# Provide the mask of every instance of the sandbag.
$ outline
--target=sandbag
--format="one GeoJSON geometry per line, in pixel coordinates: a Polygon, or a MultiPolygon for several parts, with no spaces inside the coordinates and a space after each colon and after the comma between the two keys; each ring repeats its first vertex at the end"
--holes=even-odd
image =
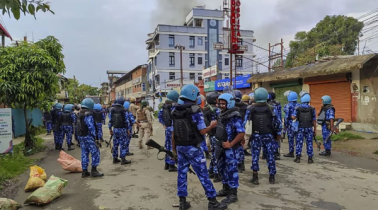
{"type": "Polygon", "coordinates": [[[35,190],[39,188],[44,186],[46,179],[47,176],[45,172],[41,167],[37,166],[31,166],[30,169],[30,177],[25,187],[25,190],[26,192],[35,190]]]}
{"type": "Polygon", "coordinates": [[[35,191],[28,197],[24,203],[24,204],[28,204],[45,205],[50,203],[54,200],[61,196],[62,190],[66,185],[67,185],[68,181],[52,175],[43,187],[40,188],[35,191]]]}
{"type": "Polygon", "coordinates": [[[18,209],[23,207],[15,201],[7,198],[0,198],[0,210],[18,210],[18,209]]]}
{"type": "Polygon", "coordinates": [[[60,151],[60,155],[58,160],[57,160],[62,166],[64,170],[72,172],[82,172],[82,168],[81,161],[76,159],[72,156],[68,154],[63,151],[60,151]]]}
{"type": "Polygon", "coordinates": [[[46,181],[47,177],[46,173],[45,173],[44,169],[40,168],[42,167],[36,166],[31,166],[30,169],[30,177],[38,177],[45,181],[46,181]]]}

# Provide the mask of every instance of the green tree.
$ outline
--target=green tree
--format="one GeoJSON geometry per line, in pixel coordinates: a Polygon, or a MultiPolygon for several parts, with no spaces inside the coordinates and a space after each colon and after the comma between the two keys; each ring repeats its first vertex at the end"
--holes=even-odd
{"type": "Polygon", "coordinates": [[[358,37],[364,25],[355,18],[340,15],[338,16],[327,16],[308,32],[302,31],[298,32],[295,36],[295,40],[290,42],[290,52],[287,56],[287,59],[285,67],[289,68],[304,65],[315,61],[316,56],[320,58],[325,56],[336,55],[351,55],[355,53],[358,37]]]}
{"type": "Polygon", "coordinates": [[[50,37],[46,38],[34,44],[23,42],[18,46],[10,46],[0,49],[0,95],[4,95],[7,96],[2,102],[9,106],[16,107],[22,107],[24,111],[26,128],[25,143],[25,148],[32,148],[34,145],[35,136],[31,136],[31,126],[27,114],[27,109],[39,108],[44,109],[50,104],[59,90],[57,74],[66,72],[63,61],[63,54],[57,50],[53,50],[53,45],[58,49],[62,49],[62,47],[57,39],[50,37]]]}
{"type": "Polygon", "coordinates": [[[50,5],[49,2],[45,2],[45,0],[0,0],[0,11],[1,9],[3,15],[7,13],[10,17],[11,13],[12,13],[15,19],[19,20],[21,13],[24,13],[24,15],[29,14],[33,15],[36,19],[36,14],[40,9],[44,12],[50,12],[53,14],[55,13],[50,9],[50,5]]]}
{"type": "Polygon", "coordinates": [[[70,103],[81,103],[81,102],[87,95],[91,95],[92,96],[96,95],[96,96],[100,94],[100,92],[99,88],[95,87],[85,84],[80,84],[78,80],[73,79],[69,78],[68,81],[68,85],[67,83],[66,89],[68,92],[69,99],[70,103]]]}

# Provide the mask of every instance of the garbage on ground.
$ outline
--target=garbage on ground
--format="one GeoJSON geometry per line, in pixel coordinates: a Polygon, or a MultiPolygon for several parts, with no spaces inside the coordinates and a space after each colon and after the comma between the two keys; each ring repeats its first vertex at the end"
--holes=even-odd
{"type": "Polygon", "coordinates": [[[82,168],[81,161],[68,154],[63,151],[60,151],[60,155],[58,160],[57,160],[62,166],[64,170],[72,172],[82,172],[82,168]]]}
{"type": "Polygon", "coordinates": [[[67,185],[68,181],[52,175],[43,187],[40,188],[35,191],[28,197],[24,203],[25,204],[45,205],[50,203],[56,199],[61,196],[62,190],[66,185],[67,185]]]}
{"type": "Polygon", "coordinates": [[[15,201],[11,199],[5,198],[0,198],[0,210],[18,210],[18,209],[23,207],[15,201]]]}
{"type": "Polygon", "coordinates": [[[47,176],[45,172],[41,167],[37,166],[31,166],[30,169],[30,177],[25,187],[25,191],[32,191],[44,186],[47,176]]]}

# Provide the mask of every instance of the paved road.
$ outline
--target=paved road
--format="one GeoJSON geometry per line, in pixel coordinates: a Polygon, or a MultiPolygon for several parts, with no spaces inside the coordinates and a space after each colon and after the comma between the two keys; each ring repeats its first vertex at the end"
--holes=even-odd
{"type": "MultiPolygon", "coordinates": [[[[252,175],[252,171],[248,169],[251,163],[251,157],[247,157],[247,171],[240,175],[239,203],[229,205],[229,209],[284,209],[288,210],[301,209],[327,209],[331,210],[346,209],[372,210],[378,208],[378,161],[361,157],[355,157],[342,153],[335,153],[329,158],[322,158],[316,155],[314,165],[308,165],[306,160],[297,165],[292,159],[283,159],[276,164],[278,173],[275,185],[268,185],[268,172],[265,161],[261,161],[260,186],[253,186],[249,181],[252,175]]],[[[63,191],[63,195],[53,203],[43,207],[25,206],[24,210],[37,209],[85,210],[106,209],[129,210],[161,210],[174,209],[171,204],[179,202],[176,193],[176,173],[170,173],[163,170],[164,162],[156,160],[156,150],[138,150],[136,139],[132,139],[131,149],[136,155],[131,157],[132,164],[127,166],[113,165],[109,149],[102,149],[99,169],[106,174],[103,178],[95,179],[90,178],[82,179],[80,174],[74,174],[63,171],[57,162],[58,152],[52,150],[47,152],[47,157],[42,160],[40,164],[47,172],[48,176],[53,175],[69,180],[69,184],[63,191]]],[[[200,210],[207,209],[207,201],[202,188],[196,176],[188,175],[189,181],[188,185],[189,195],[188,199],[192,205],[191,209],[200,210]]],[[[28,173],[21,175],[22,183],[15,200],[22,203],[30,193],[26,193],[22,190],[27,181],[28,173]]],[[[160,143],[164,142],[164,129],[156,122],[154,126],[155,132],[154,139],[160,143]]],[[[69,153],[80,159],[80,148],[69,153]]],[[[219,190],[222,184],[216,183],[215,187],[219,190]]],[[[109,138],[109,134],[105,132],[104,138],[109,138]]],[[[283,149],[289,146],[283,143],[283,149]]]]}

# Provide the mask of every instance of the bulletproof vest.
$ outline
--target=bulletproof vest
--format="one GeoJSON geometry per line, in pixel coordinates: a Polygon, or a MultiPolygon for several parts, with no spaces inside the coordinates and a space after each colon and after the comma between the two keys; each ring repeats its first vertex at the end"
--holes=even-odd
{"type": "Polygon", "coordinates": [[[249,120],[252,120],[252,132],[255,134],[273,134],[273,114],[271,108],[268,104],[262,104],[260,105],[256,104],[252,106],[249,108],[250,112],[249,120]]]}
{"type": "Polygon", "coordinates": [[[50,113],[48,112],[44,112],[44,118],[46,121],[50,121],[52,118],[50,113]]]}
{"type": "Polygon", "coordinates": [[[60,122],[61,120],[61,125],[72,125],[73,121],[72,122],[71,112],[63,112],[61,115],[60,122]]]}
{"type": "Polygon", "coordinates": [[[162,118],[163,116],[164,125],[167,127],[172,126],[172,119],[171,112],[172,104],[164,104],[163,107],[163,114],[162,118]]]}
{"type": "Polygon", "coordinates": [[[326,121],[326,113],[329,109],[333,109],[335,112],[335,110],[334,106],[330,104],[330,105],[323,106],[319,114],[318,115],[317,124],[320,125],[324,125],[322,124],[326,123],[327,119],[326,121]]]}
{"type": "Polygon", "coordinates": [[[219,119],[217,124],[215,136],[218,141],[217,142],[218,145],[221,146],[221,143],[229,140],[231,141],[234,139],[228,139],[228,135],[226,129],[226,125],[229,119],[236,116],[241,117],[240,115],[239,108],[236,107],[231,109],[226,111],[226,112],[221,114],[219,117],[219,119]]]}
{"type": "Polygon", "coordinates": [[[78,136],[88,136],[89,132],[88,126],[86,125],[85,120],[84,120],[86,116],[94,115],[93,114],[91,111],[87,110],[80,110],[80,112],[78,114],[78,118],[76,124],[77,128],[77,132],[78,136]]]}
{"type": "Polygon", "coordinates": [[[112,108],[111,113],[111,122],[113,127],[116,128],[126,128],[125,110],[123,107],[119,106],[116,106],[112,108]]]}
{"type": "MultiPolygon", "coordinates": [[[[211,107],[209,106],[211,105],[207,106],[203,109],[204,119],[206,126],[209,126],[213,118],[217,119],[216,110],[218,109],[217,107],[213,108],[215,107],[211,107]]],[[[208,134],[211,136],[215,136],[216,130],[216,128],[213,128],[208,134]]]]}
{"type": "Polygon", "coordinates": [[[52,117],[51,115],[52,119],[52,121],[55,125],[56,124],[59,122],[59,112],[62,112],[59,110],[53,110],[52,113],[52,117]]]}
{"type": "Polygon", "coordinates": [[[176,143],[176,145],[181,146],[197,146],[204,139],[203,135],[201,135],[198,129],[196,124],[193,122],[192,117],[193,114],[200,112],[200,107],[194,104],[186,104],[182,105],[178,105],[172,113],[174,132],[174,136],[176,143]]]}
{"type": "Polygon", "coordinates": [[[138,121],[147,121],[147,117],[145,113],[145,109],[143,108],[142,108],[138,110],[137,113],[138,121]]]}
{"type": "Polygon", "coordinates": [[[93,115],[95,123],[101,123],[102,121],[102,112],[97,110],[94,110],[93,113],[93,115]]]}
{"type": "Polygon", "coordinates": [[[239,112],[241,116],[242,120],[244,120],[246,113],[248,105],[242,102],[237,102],[239,103],[235,103],[235,106],[239,108],[239,112]]]}
{"type": "Polygon", "coordinates": [[[297,114],[299,123],[299,127],[304,128],[308,128],[313,127],[313,112],[314,108],[310,106],[311,107],[306,108],[302,107],[298,107],[297,110],[297,114]]]}
{"type": "Polygon", "coordinates": [[[130,106],[130,111],[133,115],[135,118],[136,114],[138,107],[133,103],[131,103],[130,106]]]}

